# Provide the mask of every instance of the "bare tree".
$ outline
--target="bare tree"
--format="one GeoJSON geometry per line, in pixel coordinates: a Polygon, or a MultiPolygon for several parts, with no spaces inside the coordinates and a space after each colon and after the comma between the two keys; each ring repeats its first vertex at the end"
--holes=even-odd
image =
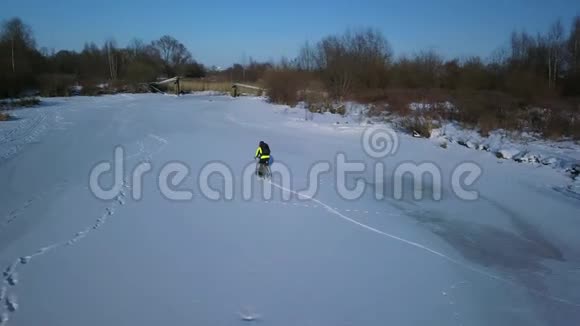
{"type": "Polygon", "coordinates": [[[570,57],[569,64],[571,71],[577,74],[580,72],[580,16],[576,16],[572,24],[572,27],[570,31],[570,35],[568,41],[568,50],[570,57]]]}
{"type": "Polygon", "coordinates": [[[344,45],[338,37],[332,36],[326,38],[319,43],[320,61],[321,65],[323,68],[323,75],[329,89],[334,97],[341,98],[345,96],[350,90],[352,83],[353,75],[353,71],[348,53],[344,45]]]}
{"type": "Polygon", "coordinates": [[[430,50],[422,51],[415,55],[413,62],[416,70],[415,73],[418,79],[418,85],[425,88],[438,87],[438,85],[442,75],[443,61],[442,57],[433,49],[428,49],[430,50]]]}
{"type": "Polygon", "coordinates": [[[518,67],[528,67],[528,68],[534,64],[534,53],[538,47],[538,44],[542,42],[540,34],[536,39],[525,32],[518,33],[514,31],[511,36],[511,63],[518,67]]]}
{"type": "Polygon", "coordinates": [[[392,51],[387,41],[379,31],[371,29],[349,31],[339,36],[329,36],[319,42],[313,54],[309,47],[304,48],[298,62],[299,64],[312,66],[316,61],[315,67],[320,70],[324,81],[332,95],[337,98],[342,98],[347,95],[355,88],[365,89],[380,88],[385,87],[386,69],[392,57],[392,51]]]}
{"type": "Polygon", "coordinates": [[[116,80],[118,75],[118,62],[116,44],[115,40],[111,39],[110,39],[105,42],[104,49],[105,54],[106,52],[108,64],[110,79],[112,80],[116,80]]]}
{"type": "Polygon", "coordinates": [[[311,46],[309,42],[305,42],[303,46],[301,47],[298,58],[298,66],[300,70],[308,71],[312,71],[316,70],[320,68],[318,65],[318,61],[316,57],[316,49],[311,46]]]}
{"type": "Polygon", "coordinates": [[[32,31],[30,27],[22,22],[21,18],[13,18],[3,23],[0,35],[0,40],[10,44],[11,66],[12,73],[16,73],[16,65],[17,49],[33,49],[35,46],[35,41],[32,35],[32,31]]]}
{"type": "Polygon", "coordinates": [[[504,65],[508,62],[509,54],[509,50],[505,47],[502,46],[495,49],[490,55],[488,59],[488,62],[495,65],[500,65],[498,66],[504,65]]]}
{"type": "Polygon", "coordinates": [[[144,52],[145,46],[144,42],[140,39],[134,38],[129,43],[127,47],[127,48],[130,52],[130,53],[134,59],[135,58],[140,54],[144,52]]]}
{"type": "Polygon", "coordinates": [[[245,52],[245,50],[242,54],[241,60],[242,72],[242,82],[245,82],[246,78],[246,71],[248,64],[247,56],[245,52]]]}
{"type": "Polygon", "coordinates": [[[548,62],[548,79],[550,88],[554,88],[557,80],[560,69],[564,56],[563,54],[564,50],[564,30],[562,24],[560,20],[559,20],[552,24],[547,35],[546,39],[546,43],[548,51],[547,64],[548,62]]]}
{"type": "Polygon", "coordinates": [[[174,38],[170,36],[166,35],[157,40],[153,42],[153,46],[157,48],[166,67],[166,72],[168,75],[174,73],[176,67],[182,65],[190,63],[192,60],[191,54],[184,45],[174,38]]]}

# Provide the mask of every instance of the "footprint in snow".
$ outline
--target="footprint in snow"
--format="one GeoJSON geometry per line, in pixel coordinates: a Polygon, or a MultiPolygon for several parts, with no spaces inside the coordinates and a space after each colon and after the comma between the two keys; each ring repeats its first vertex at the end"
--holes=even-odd
{"type": "Polygon", "coordinates": [[[248,308],[246,308],[239,312],[238,313],[238,314],[241,320],[247,322],[252,322],[257,321],[261,319],[261,315],[260,315],[256,313],[252,310],[248,308]]]}
{"type": "Polygon", "coordinates": [[[9,319],[9,314],[6,312],[5,312],[0,315],[0,326],[2,326],[6,325],[9,319]]]}
{"type": "Polygon", "coordinates": [[[15,296],[11,296],[5,299],[5,306],[8,311],[11,312],[15,312],[18,308],[17,298],[15,296]]]}
{"type": "Polygon", "coordinates": [[[16,286],[18,282],[18,274],[15,272],[13,272],[6,280],[9,285],[12,286],[16,286]]]}
{"type": "Polygon", "coordinates": [[[13,264],[9,266],[5,269],[3,273],[3,277],[6,279],[12,275],[13,274],[16,267],[15,265],[17,265],[14,262],[13,264]]]}
{"type": "Polygon", "coordinates": [[[51,250],[55,247],[56,247],[56,245],[52,245],[50,246],[44,247],[40,249],[35,253],[39,255],[42,254],[43,254],[51,250]]]}
{"type": "Polygon", "coordinates": [[[240,312],[239,314],[240,318],[242,321],[251,322],[260,320],[261,316],[258,314],[245,314],[240,312]]]}

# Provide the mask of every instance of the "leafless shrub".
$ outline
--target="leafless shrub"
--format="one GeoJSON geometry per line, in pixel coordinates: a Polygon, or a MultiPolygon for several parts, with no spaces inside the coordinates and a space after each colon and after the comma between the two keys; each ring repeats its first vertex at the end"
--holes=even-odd
{"type": "Polygon", "coordinates": [[[43,74],[38,77],[39,79],[40,91],[41,95],[46,97],[61,96],[69,96],[69,88],[75,84],[75,79],[74,75],[66,74],[43,74]]]}
{"type": "Polygon", "coordinates": [[[341,35],[335,35],[324,38],[313,47],[307,43],[302,49],[298,61],[298,68],[318,72],[332,98],[341,100],[362,89],[375,88],[384,88],[388,83],[387,66],[392,56],[390,45],[379,31],[371,29],[348,31],[341,35]]]}
{"type": "Polygon", "coordinates": [[[423,117],[411,116],[403,118],[399,122],[399,126],[404,130],[411,134],[419,136],[425,138],[430,138],[431,132],[434,127],[432,120],[423,117]]]}
{"type": "Polygon", "coordinates": [[[321,113],[329,111],[330,108],[332,108],[332,101],[328,97],[324,95],[324,93],[312,91],[306,91],[304,98],[304,102],[306,107],[310,112],[315,113],[321,113]]]}
{"type": "Polygon", "coordinates": [[[555,139],[560,139],[564,137],[570,137],[574,139],[580,139],[580,116],[578,115],[572,114],[566,111],[552,111],[548,116],[546,122],[541,131],[544,136],[548,138],[555,139]]]}
{"type": "Polygon", "coordinates": [[[580,118],[576,117],[573,121],[571,125],[572,133],[571,131],[571,136],[576,140],[580,140],[580,118]]]}
{"type": "Polygon", "coordinates": [[[274,69],[267,72],[264,77],[264,83],[268,91],[268,96],[271,102],[281,104],[286,104],[294,107],[299,101],[298,92],[303,88],[304,82],[304,75],[297,71],[286,69],[274,69]]]}
{"type": "Polygon", "coordinates": [[[90,85],[90,84],[82,87],[82,89],[80,93],[80,95],[87,96],[97,96],[106,94],[106,91],[94,85],[90,85]]]}
{"type": "Polygon", "coordinates": [[[512,130],[519,128],[519,120],[521,107],[516,99],[503,93],[497,92],[469,91],[465,90],[456,92],[454,102],[457,106],[459,111],[458,116],[458,120],[470,126],[479,127],[482,134],[487,134],[489,131],[500,128],[512,130]]]}
{"type": "Polygon", "coordinates": [[[384,117],[390,114],[389,108],[387,104],[385,103],[371,103],[373,104],[368,104],[368,108],[367,115],[370,117],[384,117]]]}

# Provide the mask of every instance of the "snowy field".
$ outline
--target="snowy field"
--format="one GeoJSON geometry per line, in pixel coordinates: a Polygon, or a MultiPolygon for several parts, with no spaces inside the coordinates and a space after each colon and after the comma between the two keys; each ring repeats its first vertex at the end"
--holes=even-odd
{"type": "MultiPolygon", "coordinates": [[[[0,325],[289,325],[580,325],[580,199],[567,191],[572,179],[551,166],[518,163],[452,143],[446,150],[433,141],[398,134],[398,151],[378,160],[366,154],[361,139],[368,127],[353,119],[321,114],[306,122],[304,110],[270,105],[261,99],[198,95],[179,97],[147,94],[44,99],[41,107],[14,111],[15,121],[0,123],[0,265],[2,269],[0,325]],[[270,182],[251,179],[252,198],[243,198],[244,168],[253,166],[253,155],[259,140],[268,142],[275,158],[274,166],[289,168],[290,183],[277,173],[270,182]],[[118,145],[124,149],[121,190],[109,201],[94,196],[89,180],[94,167],[103,162],[112,162],[118,145]],[[434,189],[428,180],[418,190],[405,178],[402,198],[396,199],[397,168],[401,163],[429,162],[441,171],[441,200],[433,199],[434,189]],[[199,185],[200,173],[209,162],[228,167],[233,177],[233,199],[211,200],[199,185]],[[476,163],[483,173],[467,190],[478,192],[478,200],[461,200],[452,187],[455,168],[466,162],[476,163]],[[169,199],[157,176],[169,162],[189,167],[189,173],[182,183],[170,185],[171,191],[190,190],[193,198],[186,200],[169,199]],[[342,181],[336,170],[337,155],[366,164],[366,171],[346,175],[347,189],[354,189],[357,180],[363,180],[366,191],[358,199],[348,200],[340,192],[342,181]],[[321,162],[329,162],[332,170],[316,179],[317,192],[306,196],[301,191],[308,185],[310,167],[321,162]],[[148,162],[152,165],[139,186],[132,177],[132,171],[148,162]],[[384,177],[377,179],[371,167],[384,163],[384,177]],[[262,189],[272,185],[273,198],[262,199],[262,189]],[[376,200],[377,189],[383,189],[386,198],[376,200]]],[[[228,188],[223,177],[215,173],[208,178],[211,189],[228,188]]],[[[113,176],[105,173],[100,180],[103,189],[113,185],[113,176]]]]}

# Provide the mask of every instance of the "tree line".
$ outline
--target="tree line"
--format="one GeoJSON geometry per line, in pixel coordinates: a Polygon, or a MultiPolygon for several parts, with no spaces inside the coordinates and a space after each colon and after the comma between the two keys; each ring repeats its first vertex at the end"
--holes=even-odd
{"type": "Polygon", "coordinates": [[[125,48],[121,47],[112,39],[105,41],[101,47],[93,43],[86,43],[82,51],[61,50],[57,52],[44,49],[37,49],[32,29],[19,18],[14,18],[3,22],[0,31],[0,98],[21,96],[33,90],[39,90],[43,96],[66,96],[70,86],[79,84],[87,87],[83,88],[88,92],[97,85],[106,82],[132,88],[127,91],[136,90],[134,87],[140,83],[154,81],[159,77],[165,76],[170,77],[177,75],[189,77],[203,77],[206,72],[205,67],[193,59],[190,51],[179,41],[168,35],[149,43],[134,38],[125,48]]]}
{"type": "Polygon", "coordinates": [[[17,17],[4,22],[0,30],[0,97],[17,96],[26,89],[41,88],[46,95],[60,95],[61,88],[72,82],[86,84],[121,81],[127,83],[150,82],[161,76],[202,77],[209,73],[234,81],[262,82],[273,79],[272,75],[283,70],[301,73],[302,83],[311,83],[313,79],[319,82],[332,98],[341,98],[375,96],[388,89],[448,89],[495,90],[526,99],[539,96],[580,96],[580,16],[577,16],[567,32],[559,20],[546,31],[535,36],[525,32],[513,32],[508,46],[496,51],[492,57],[485,60],[479,57],[447,60],[433,50],[423,51],[414,55],[395,58],[389,42],[379,31],[372,29],[356,30],[326,37],[314,44],[306,42],[295,59],[282,59],[278,64],[257,62],[251,59],[249,63],[235,64],[223,71],[212,71],[194,60],[189,50],[175,38],[166,35],[148,44],[135,38],[123,49],[111,38],[100,46],[88,42],[80,52],[63,50],[57,52],[37,48],[31,28],[17,17]]]}
{"type": "Polygon", "coordinates": [[[305,43],[296,59],[278,64],[278,70],[292,70],[299,72],[308,73],[323,82],[326,91],[334,98],[346,98],[392,88],[421,89],[447,89],[496,90],[527,99],[536,96],[580,96],[580,15],[574,19],[568,34],[560,21],[554,22],[547,32],[533,36],[525,32],[513,32],[508,46],[496,51],[490,58],[473,57],[446,60],[433,50],[423,51],[411,56],[402,56],[395,58],[389,42],[379,31],[371,29],[352,31],[326,37],[314,44],[305,43]]]}
{"type": "Polygon", "coordinates": [[[410,102],[429,102],[436,107],[441,103],[450,102],[460,107],[458,111],[440,110],[439,114],[447,118],[491,128],[524,129],[532,126],[531,130],[566,135],[580,135],[579,111],[580,105],[580,16],[576,16],[568,29],[559,21],[554,22],[547,31],[533,35],[526,32],[514,32],[506,38],[507,44],[488,58],[475,57],[446,59],[434,50],[427,50],[411,55],[396,56],[389,42],[380,31],[373,29],[359,29],[325,37],[314,43],[307,42],[302,45],[297,56],[291,59],[283,58],[278,63],[250,61],[235,64],[225,70],[209,69],[194,60],[190,52],[181,42],[168,35],[149,43],[134,39],[124,48],[111,39],[99,46],[94,43],[86,43],[82,51],[61,50],[57,52],[37,48],[32,30],[17,17],[4,22],[0,30],[0,97],[15,97],[26,94],[28,90],[39,90],[43,96],[66,96],[71,85],[83,84],[85,93],[91,95],[98,84],[105,82],[122,91],[138,91],[138,85],[164,76],[203,77],[213,80],[247,82],[260,84],[268,89],[268,95],[273,102],[292,104],[303,101],[318,111],[329,109],[330,103],[351,100],[365,103],[388,104],[371,106],[371,114],[382,114],[386,111],[408,114],[410,102]],[[540,115],[537,107],[548,110],[540,115]]]}
{"type": "Polygon", "coordinates": [[[413,55],[395,57],[388,41],[379,31],[372,29],[356,30],[326,37],[313,44],[307,42],[301,48],[298,56],[291,60],[283,60],[265,73],[264,80],[272,101],[294,105],[301,100],[314,111],[332,110],[332,102],[351,100],[371,104],[371,114],[382,114],[396,112],[406,115],[415,114],[409,107],[410,102],[423,102],[433,109],[428,113],[434,118],[450,119],[477,126],[484,132],[497,128],[533,131],[556,137],[564,135],[580,138],[580,16],[576,16],[567,32],[560,20],[553,23],[547,31],[534,36],[525,32],[513,32],[507,45],[497,50],[488,58],[475,57],[446,59],[433,50],[422,51],[413,55]],[[450,110],[447,103],[451,103],[460,110],[450,110]]]}

